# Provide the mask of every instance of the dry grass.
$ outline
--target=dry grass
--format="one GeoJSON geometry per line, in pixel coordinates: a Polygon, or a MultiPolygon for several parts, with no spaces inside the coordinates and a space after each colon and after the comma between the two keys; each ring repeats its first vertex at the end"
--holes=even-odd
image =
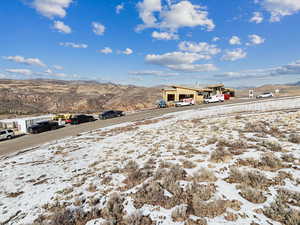
{"type": "Polygon", "coordinates": [[[296,144],[300,144],[300,135],[296,134],[292,134],[290,135],[289,136],[288,141],[296,144]]]}
{"type": "Polygon", "coordinates": [[[198,182],[215,182],[217,179],[213,171],[205,168],[203,168],[199,169],[195,174],[194,172],[193,180],[197,181],[198,182]]]}
{"type": "Polygon", "coordinates": [[[232,158],[232,154],[227,150],[223,147],[219,147],[213,151],[210,156],[210,161],[214,162],[215,163],[229,162],[232,158]]]}
{"type": "Polygon", "coordinates": [[[188,169],[197,167],[195,166],[197,165],[193,162],[189,160],[184,160],[182,163],[183,168],[187,168],[188,169]]]}
{"type": "Polygon", "coordinates": [[[252,188],[245,187],[241,187],[241,189],[239,193],[242,197],[251,202],[257,204],[263,203],[265,202],[267,198],[264,196],[262,191],[252,188]]]}
{"type": "Polygon", "coordinates": [[[171,216],[173,220],[173,221],[177,222],[181,222],[185,221],[188,217],[189,216],[188,213],[188,209],[186,205],[180,205],[182,206],[177,206],[172,212],[171,216]]]}
{"type": "Polygon", "coordinates": [[[232,183],[238,183],[242,185],[243,186],[248,186],[253,188],[258,189],[264,190],[268,188],[272,183],[269,179],[267,179],[263,173],[258,171],[242,171],[236,168],[231,168],[229,173],[229,177],[225,179],[227,182],[232,183]]]}
{"type": "Polygon", "coordinates": [[[274,155],[273,153],[269,152],[264,154],[263,154],[260,160],[252,159],[254,158],[241,159],[237,160],[236,165],[237,166],[250,166],[254,168],[269,171],[275,171],[288,166],[284,164],[283,164],[281,160],[274,155]]]}
{"type": "Polygon", "coordinates": [[[269,205],[270,206],[264,207],[263,211],[264,215],[274,220],[286,225],[299,225],[300,223],[300,211],[292,208],[287,204],[287,199],[285,195],[281,192],[279,192],[275,200],[269,205]]]}
{"type": "Polygon", "coordinates": [[[261,144],[262,146],[271,151],[278,152],[282,151],[282,147],[281,147],[280,143],[273,141],[264,140],[261,144]]]}

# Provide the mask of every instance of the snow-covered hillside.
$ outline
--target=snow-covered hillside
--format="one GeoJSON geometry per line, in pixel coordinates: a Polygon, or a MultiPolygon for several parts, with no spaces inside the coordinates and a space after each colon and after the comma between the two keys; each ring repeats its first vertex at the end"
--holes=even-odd
{"type": "Polygon", "coordinates": [[[111,224],[138,225],[158,224],[162,225],[227,224],[300,224],[300,218],[300,106],[300,98],[286,100],[268,101],[258,103],[229,105],[169,114],[163,117],[105,128],[41,146],[32,151],[2,159],[0,163],[0,224],[47,224],[49,219],[53,225],[68,224],[107,225],[111,224]]]}

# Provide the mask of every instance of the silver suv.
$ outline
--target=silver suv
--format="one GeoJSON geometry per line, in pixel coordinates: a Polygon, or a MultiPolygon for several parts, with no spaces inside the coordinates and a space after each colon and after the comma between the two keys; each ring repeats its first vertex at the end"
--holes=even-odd
{"type": "Polygon", "coordinates": [[[13,139],[11,138],[15,137],[14,131],[10,129],[6,130],[1,130],[0,133],[0,140],[13,139]]]}

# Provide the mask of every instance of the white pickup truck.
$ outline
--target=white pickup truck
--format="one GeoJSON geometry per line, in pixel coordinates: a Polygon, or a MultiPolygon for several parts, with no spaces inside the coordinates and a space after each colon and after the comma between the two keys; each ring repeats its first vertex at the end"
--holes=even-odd
{"type": "Polygon", "coordinates": [[[6,130],[1,130],[0,133],[0,140],[13,139],[11,138],[15,137],[14,131],[10,129],[6,130]]]}
{"type": "Polygon", "coordinates": [[[208,104],[209,103],[223,102],[224,100],[224,95],[222,94],[223,95],[218,95],[207,97],[209,98],[204,99],[204,103],[208,104]]]}

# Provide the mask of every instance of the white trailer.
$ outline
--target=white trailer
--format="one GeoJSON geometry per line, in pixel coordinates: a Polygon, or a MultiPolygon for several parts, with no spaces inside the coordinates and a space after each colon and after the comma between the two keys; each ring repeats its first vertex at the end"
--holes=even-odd
{"type": "Polygon", "coordinates": [[[17,118],[10,119],[0,120],[0,124],[1,124],[3,128],[7,128],[16,129],[20,133],[28,133],[28,127],[38,122],[53,120],[52,119],[54,115],[52,114],[48,114],[50,115],[45,115],[33,117],[17,118]]]}

